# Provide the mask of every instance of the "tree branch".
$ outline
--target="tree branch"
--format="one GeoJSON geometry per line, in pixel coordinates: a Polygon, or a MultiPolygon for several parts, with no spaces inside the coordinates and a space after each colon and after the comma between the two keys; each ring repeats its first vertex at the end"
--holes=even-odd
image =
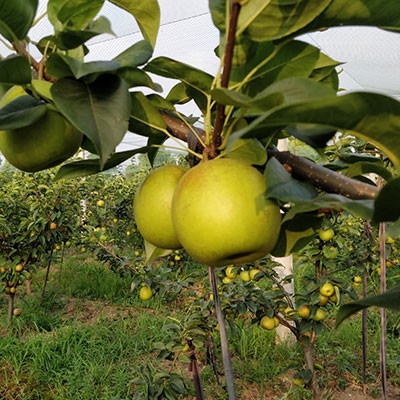
{"type": "Polygon", "coordinates": [[[375,198],[379,191],[378,187],[353,179],[338,173],[315,163],[303,157],[296,156],[289,152],[283,152],[272,150],[267,150],[269,157],[274,157],[283,164],[289,165],[292,169],[292,174],[299,179],[305,180],[326,191],[336,193],[355,200],[360,199],[371,199],[375,198]]]}
{"type": "MultiPolygon", "coordinates": [[[[269,157],[274,157],[283,164],[289,166],[294,177],[307,181],[329,193],[336,193],[352,199],[374,199],[380,190],[376,187],[345,176],[313,162],[303,157],[296,156],[289,152],[282,152],[275,150],[267,150],[269,157]]],[[[165,122],[170,133],[179,139],[189,143],[189,139],[194,136],[190,129],[179,119],[162,113],[165,122]]],[[[206,135],[203,129],[198,128],[194,128],[200,137],[205,140],[206,135]]]]}

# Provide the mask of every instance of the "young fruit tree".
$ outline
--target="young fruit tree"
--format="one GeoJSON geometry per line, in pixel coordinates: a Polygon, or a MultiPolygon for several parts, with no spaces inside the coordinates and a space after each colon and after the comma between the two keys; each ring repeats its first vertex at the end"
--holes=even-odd
{"type": "MultiPolygon", "coordinates": [[[[220,33],[220,43],[214,52],[221,62],[215,76],[165,56],[153,58],[160,18],[157,0],[109,0],[135,17],[144,38],[110,60],[86,62],[87,40],[104,33],[112,33],[110,22],[104,16],[97,16],[106,0],[48,0],[47,15],[55,31],[33,43],[29,38],[29,31],[37,19],[38,0],[0,0],[0,35],[13,54],[0,62],[0,80],[4,94],[0,111],[0,150],[9,163],[22,170],[32,172],[62,164],[55,179],[83,177],[113,168],[137,154],[146,154],[151,163],[168,137],[187,151],[191,169],[167,168],[152,172],[138,191],[135,203],[135,217],[149,253],[148,260],[181,247],[207,267],[218,319],[229,399],[237,398],[215,272],[218,267],[254,261],[268,254],[281,257],[300,250],[319,232],[321,243],[331,240],[332,232],[323,226],[325,210],[344,210],[375,223],[390,223],[390,235],[400,234],[400,178],[396,177],[400,166],[400,101],[382,94],[363,92],[339,94],[338,63],[316,47],[297,39],[300,35],[337,26],[366,25],[394,31],[400,30],[400,14],[397,0],[361,0],[349,7],[346,0],[297,0],[293,1],[209,0],[209,6],[213,22],[220,33]],[[350,146],[350,154],[339,154],[340,165],[325,165],[324,157],[317,163],[288,151],[278,151],[277,144],[280,139],[291,138],[307,144],[328,157],[332,144],[350,134],[356,142],[378,150],[383,155],[375,164],[358,154],[356,146],[350,146]],[[148,138],[146,146],[116,153],[116,147],[128,131],[148,138]],[[179,81],[165,97],[156,93],[144,94],[142,86],[158,92],[159,86],[153,80],[156,75],[179,81]],[[179,105],[192,100],[198,107],[199,120],[179,113],[179,105]],[[80,148],[92,154],[90,159],[63,163],[80,148]],[[380,187],[363,175],[374,172],[383,179],[380,187]],[[34,46],[42,57],[36,60],[29,51],[34,46]]],[[[330,282],[322,283],[321,296],[330,298],[333,294],[330,282]]],[[[324,259],[334,259],[336,249],[324,246],[324,259]]],[[[386,294],[380,305],[392,304],[397,291],[386,294]]],[[[324,311],[317,309],[311,314],[315,322],[325,319],[324,311]]],[[[300,317],[307,320],[310,310],[303,307],[300,317]]],[[[263,327],[272,327],[272,321],[264,319],[263,327]]],[[[313,385],[314,397],[320,397],[317,386],[313,385]]]]}

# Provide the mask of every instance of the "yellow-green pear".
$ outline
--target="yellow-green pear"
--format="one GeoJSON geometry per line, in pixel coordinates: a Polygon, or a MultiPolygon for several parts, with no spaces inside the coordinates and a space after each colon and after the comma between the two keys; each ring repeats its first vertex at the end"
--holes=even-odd
{"type": "MultiPolygon", "coordinates": [[[[0,131],[0,151],[10,164],[19,169],[28,172],[34,172],[50,168],[59,164],[74,155],[81,145],[83,134],[74,127],[58,112],[48,108],[46,114],[33,124],[22,128],[0,131]]],[[[20,86],[14,86],[6,92],[0,102],[0,107],[3,107],[13,100],[24,95],[28,95],[20,86]]]]}
{"type": "Polygon", "coordinates": [[[272,250],[278,237],[281,219],[279,207],[272,201],[266,199],[264,195],[266,188],[264,178],[258,170],[239,160],[222,158],[200,163],[184,175],[177,186],[172,203],[172,216],[175,229],[178,239],[185,249],[196,261],[209,266],[223,266],[254,261],[264,256],[272,250]]]}
{"type": "Polygon", "coordinates": [[[176,165],[170,165],[156,169],[148,175],[139,188],[135,196],[134,205],[134,214],[136,224],[143,238],[155,246],[160,248],[169,249],[176,249],[182,247],[180,242],[177,237],[172,221],[171,211],[172,199],[178,182],[187,171],[184,167],[176,165]]]}

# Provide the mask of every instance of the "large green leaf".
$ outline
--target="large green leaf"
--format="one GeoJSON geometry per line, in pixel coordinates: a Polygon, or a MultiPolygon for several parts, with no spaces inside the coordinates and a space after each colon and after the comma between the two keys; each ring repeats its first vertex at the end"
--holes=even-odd
{"type": "Polygon", "coordinates": [[[300,250],[304,247],[315,237],[317,230],[321,225],[323,221],[323,217],[318,217],[317,215],[309,214],[297,214],[295,217],[285,222],[281,226],[280,233],[276,244],[274,248],[271,252],[272,255],[276,257],[285,257],[300,250]]]}
{"type": "Polygon", "coordinates": [[[156,41],[160,23],[160,9],[157,0],[109,0],[109,1],[125,10],[134,16],[145,39],[150,42],[154,49],[156,41]]]}
{"type": "Polygon", "coordinates": [[[324,28],[336,26],[347,26],[358,25],[377,26],[381,27],[399,29],[400,25],[400,21],[399,4],[398,0],[354,0],[350,3],[346,0],[333,0],[323,13],[322,13],[305,27],[298,32],[298,34],[324,28]]]}
{"type": "MultiPolygon", "coordinates": [[[[101,17],[96,20],[89,23],[87,28],[83,30],[77,30],[67,29],[67,28],[62,31],[58,32],[52,37],[47,37],[46,39],[50,40],[56,44],[58,48],[64,50],[68,50],[77,48],[90,39],[98,35],[106,33],[109,34],[114,34],[111,28],[110,22],[106,17],[101,17]]],[[[44,42],[41,40],[41,44],[44,42]]]]}
{"type": "Polygon", "coordinates": [[[16,129],[32,125],[46,114],[47,108],[45,104],[31,96],[20,96],[0,109],[0,130],[16,129]]]}
{"type": "Polygon", "coordinates": [[[78,29],[84,29],[87,25],[98,13],[104,4],[104,0],[49,0],[48,5],[48,13],[49,19],[55,28],[60,31],[67,26],[70,28],[78,29]]]}
{"type": "MultiPolygon", "coordinates": [[[[244,33],[250,36],[253,41],[260,41],[275,40],[289,35],[299,30],[314,20],[317,16],[323,12],[332,0],[276,0],[268,2],[264,1],[265,8],[257,11],[257,17],[252,21],[249,17],[250,25],[246,20],[247,29],[244,33]]],[[[261,9],[263,2],[258,0],[261,9]]],[[[247,6],[251,9],[251,4],[247,6]]],[[[254,3],[251,1],[247,3],[254,3]]]]}
{"type": "Polygon", "coordinates": [[[142,70],[138,68],[127,67],[125,68],[121,68],[116,71],[116,74],[125,80],[129,88],[141,86],[148,87],[155,91],[162,92],[162,87],[151,79],[151,77],[142,70]]]}
{"type": "Polygon", "coordinates": [[[185,104],[191,100],[191,99],[187,92],[187,86],[182,82],[180,82],[174,86],[167,95],[166,100],[174,104],[185,104]]]}
{"type": "Polygon", "coordinates": [[[19,56],[7,59],[0,62],[0,83],[8,83],[17,85],[21,85],[26,84],[31,82],[32,75],[30,65],[27,59],[19,56]]]}
{"type": "Polygon", "coordinates": [[[395,178],[388,183],[382,188],[377,197],[375,203],[375,209],[374,213],[373,220],[377,222],[392,221],[396,221],[400,216],[400,178],[395,178]]]}
{"type": "Polygon", "coordinates": [[[386,180],[391,180],[392,176],[391,172],[382,165],[380,165],[375,162],[364,162],[360,161],[350,165],[346,172],[345,171],[346,176],[352,177],[361,176],[359,175],[374,173],[382,177],[386,180]]]}
{"type": "Polygon", "coordinates": [[[134,44],[113,59],[114,61],[118,61],[122,67],[137,67],[146,63],[151,57],[153,53],[153,49],[150,43],[146,40],[142,40],[134,44]]]}
{"type": "Polygon", "coordinates": [[[267,127],[282,126],[288,126],[296,124],[313,124],[328,127],[333,129],[349,131],[356,136],[374,144],[389,157],[398,169],[400,169],[400,102],[392,98],[379,94],[358,92],[341,96],[327,97],[304,103],[278,107],[261,115],[244,128],[233,133],[230,139],[231,143],[239,137],[251,137],[264,138],[267,127]]]}
{"type": "Polygon", "coordinates": [[[285,216],[283,222],[289,221],[290,220],[300,213],[304,213],[314,211],[323,208],[342,208],[357,216],[370,220],[372,219],[374,208],[374,200],[352,200],[337,194],[322,194],[308,201],[297,201],[296,203],[285,216]]]}
{"type": "Polygon", "coordinates": [[[38,0],[0,0],[0,34],[9,41],[24,40],[31,26],[37,11],[38,4],[38,0]]]}
{"type": "Polygon", "coordinates": [[[149,72],[165,77],[179,80],[199,91],[205,94],[209,92],[213,79],[211,75],[203,71],[186,64],[180,62],[166,57],[158,57],[146,65],[144,69],[149,72]]]}
{"type": "Polygon", "coordinates": [[[256,95],[257,93],[276,81],[291,77],[309,77],[316,67],[319,61],[321,53],[319,49],[307,43],[295,40],[275,46],[270,42],[259,43],[256,51],[245,65],[238,67],[232,69],[231,81],[235,82],[239,82],[246,79],[245,92],[251,95],[256,95]],[[251,74],[250,78],[247,74],[251,74]]]}
{"type": "Polygon", "coordinates": [[[373,306],[391,309],[396,311],[400,311],[400,285],[399,285],[392,288],[386,292],[382,294],[375,296],[369,297],[347,304],[343,305],[339,310],[336,316],[336,327],[338,327],[343,321],[359,311],[369,307],[373,306]]]}
{"type": "Polygon", "coordinates": [[[78,79],[87,75],[94,74],[116,71],[121,67],[120,63],[117,61],[96,61],[84,63],[74,58],[56,53],[52,53],[49,57],[47,63],[47,72],[52,76],[58,79],[69,77],[74,77],[78,79]]]}
{"type": "Polygon", "coordinates": [[[236,34],[239,35],[245,31],[254,21],[266,8],[271,2],[271,0],[254,0],[250,1],[244,2],[239,14],[238,23],[236,34]]]}
{"type": "Polygon", "coordinates": [[[233,146],[224,156],[228,158],[238,159],[251,165],[264,165],[267,160],[267,155],[266,151],[264,147],[258,140],[254,139],[242,139],[236,141],[233,146]]]}
{"type": "Polygon", "coordinates": [[[294,202],[311,200],[317,196],[317,192],[311,184],[301,182],[291,177],[291,176],[286,170],[280,162],[273,157],[268,162],[264,173],[267,189],[265,194],[267,198],[271,198],[286,202],[294,202]]]}
{"type": "Polygon", "coordinates": [[[58,80],[51,88],[51,93],[57,107],[70,121],[74,125],[87,136],[94,144],[100,156],[100,167],[103,168],[110,154],[114,152],[116,147],[120,142],[127,131],[129,118],[131,109],[131,103],[128,88],[125,82],[117,76],[109,74],[99,76],[93,83],[88,84],[74,79],[66,78],[58,80]]]}
{"type": "Polygon", "coordinates": [[[230,90],[223,88],[217,88],[212,91],[212,97],[223,104],[229,104],[253,110],[246,113],[248,115],[259,115],[261,110],[266,110],[277,107],[281,104],[287,105],[331,97],[335,96],[335,91],[327,86],[317,83],[310,79],[304,78],[287,78],[276,82],[272,84],[265,89],[259,92],[256,96],[252,97],[230,90]]]}
{"type": "Polygon", "coordinates": [[[158,136],[165,137],[166,124],[160,113],[148,98],[142,92],[130,92],[132,105],[131,114],[131,119],[129,123],[129,130],[134,133],[144,136],[152,137],[153,135],[158,136]]]}
{"type": "Polygon", "coordinates": [[[114,154],[108,159],[103,168],[102,169],[98,159],[83,160],[70,163],[64,165],[59,169],[55,178],[57,180],[62,179],[66,179],[89,176],[113,168],[137,154],[147,152],[148,147],[142,147],[137,149],[128,151],[120,152],[114,154]]]}
{"type": "Polygon", "coordinates": [[[146,240],[144,240],[146,256],[146,258],[145,262],[148,263],[157,259],[163,257],[172,253],[172,250],[159,248],[155,246],[146,240]]]}
{"type": "Polygon", "coordinates": [[[165,135],[152,135],[148,137],[147,146],[149,149],[147,152],[147,156],[149,161],[152,166],[154,166],[154,161],[159,151],[159,147],[158,146],[163,144],[167,139],[168,137],[165,135]]]}
{"type": "Polygon", "coordinates": [[[232,105],[237,107],[250,108],[260,110],[267,110],[278,106],[284,103],[284,98],[282,94],[278,92],[263,92],[259,93],[256,97],[252,98],[242,93],[227,89],[222,87],[214,89],[211,93],[214,100],[221,104],[228,105],[232,105]]]}

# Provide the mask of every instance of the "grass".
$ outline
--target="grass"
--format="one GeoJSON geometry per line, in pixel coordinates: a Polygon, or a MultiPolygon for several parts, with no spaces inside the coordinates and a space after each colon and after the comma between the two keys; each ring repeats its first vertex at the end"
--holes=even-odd
{"type": "MultiPolygon", "coordinates": [[[[41,270],[34,282],[34,296],[23,296],[17,299],[17,305],[24,309],[22,316],[16,319],[12,332],[8,332],[6,326],[6,299],[0,296],[0,399],[42,400],[59,399],[98,400],[132,398],[136,388],[132,381],[138,374],[140,366],[150,363],[160,370],[171,367],[171,361],[157,362],[152,343],[165,341],[169,334],[161,329],[167,322],[166,316],[173,315],[178,318],[183,309],[175,309],[164,299],[156,297],[147,302],[140,301],[136,293],[130,293],[131,279],[126,277],[121,278],[101,265],[79,256],[67,258],[62,267],[54,265],[50,275],[47,293],[43,300],[39,296],[44,274],[41,270]]],[[[292,386],[291,379],[295,368],[302,365],[301,352],[297,345],[277,342],[275,335],[248,324],[245,320],[237,320],[238,328],[229,335],[235,375],[238,383],[239,399],[310,399],[309,391],[292,386]]],[[[316,347],[316,360],[320,382],[326,393],[332,393],[351,384],[358,385],[361,378],[361,319],[357,316],[337,330],[329,330],[319,336],[316,347]]],[[[400,319],[397,314],[388,313],[388,369],[391,384],[399,385],[400,381],[398,372],[400,348],[400,319]]],[[[369,314],[369,364],[368,375],[371,391],[379,392],[379,386],[376,382],[379,372],[379,316],[373,309],[369,314]]],[[[202,370],[202,377],[207,398],[215,400],[227,398],[223,388],[217,386],[211,367],[203,364],[205,355],[202,351],[199,358],[202,370]]],[[[178,362],[173,370],[182,373],[191,389],[190,375],[186,363],[178,362]]],[[[218,354],[218,368],[221,373],[223,368],[218,354]]]]}

